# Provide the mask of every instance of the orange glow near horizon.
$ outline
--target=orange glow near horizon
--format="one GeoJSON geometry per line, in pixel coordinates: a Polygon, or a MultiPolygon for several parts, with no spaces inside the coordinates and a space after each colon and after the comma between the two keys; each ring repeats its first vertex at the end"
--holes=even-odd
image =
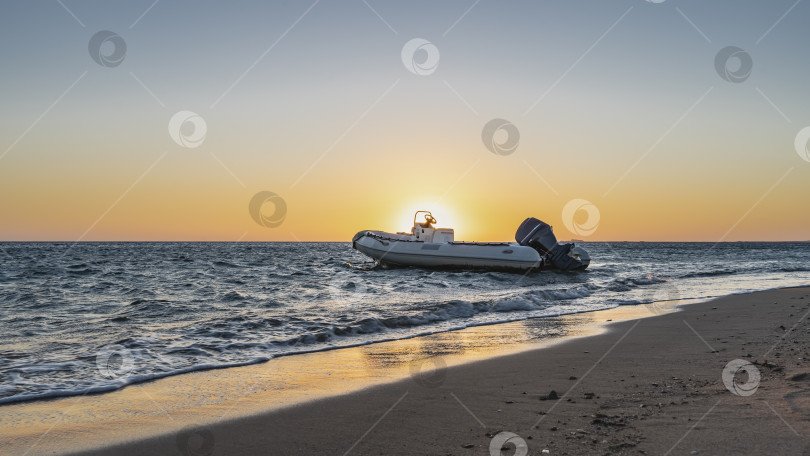
{"type": "MultiPolygon", "coordinates": [[[[258,225],[249,214],[248,203],[259,188],[242,189],[210,156],[194,155],[194,175],[186,172],[188,157],[170,154],[116,203],[116,195],[122,195],[134,179],[78,179],[46,168],[31,176],[17,174],[0,182],[0,190],[11,195],[15,187],[28,189],[0,202],[0,238],[4,240],[109,241],[350,241],[354,233],[364,229],[409,232],[415,210],[431,210],[440,227],[454,228],[457,241],[511,241],[519,224],[527,217],[536,217],[552,225],[559,240],[578,239],[597,241],[666,241],[809,240],[810,213],[799,209],[805,206],[805,184],[796,170],[762,199],[768,185],[730,177],[710,176],[708,182],[683,185],[679,174],[653,175],[641,172],[628,178],[610,194],[602,196],[610,181],[601,174],[581,172],[578,180],[567,180],[548,172],[546,179],[557,195],[524,164],[509,157],[486,156],[468,173],[456,166],[431,168],[416,184],[409,176],[418,165],[403,164],[404,172],[390,176],[382,187],[370,190],[362,179],[344,179],[327,166],[314,170],[308,180],[292,190],[277,190],[287,203],[287,214],[281,226],[269,228],[258,225]],[[575,197],[588,200],[598,208],[600,217],[596,231],[589,236],[569,231],[563,219],[562,208],[575,197]]],[[[251,172],[246,167],[233,172],[247,177],[251,172]]],[[[584,211],[575,213],[575,221],[583,224],[584,211]]],[[[151,163],[145,158],[137,166],[142,169],[151,163]]],[[[771,171],[768,177],[775,182],[780,175],[771,171]]]]}

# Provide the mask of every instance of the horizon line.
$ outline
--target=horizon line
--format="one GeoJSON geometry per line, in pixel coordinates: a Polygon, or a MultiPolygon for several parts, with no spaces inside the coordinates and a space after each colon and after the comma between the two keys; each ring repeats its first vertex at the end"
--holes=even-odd
{"type": "MultiPolygon", "coordinates": [[[[253,241],[237,240],[84,240],[80,241],[70,240],[0,240],[0,244],[5,243],[54,243],[77,244],[108,243],[235,243],[345,243],[349,243],[352,241],[316,240],[293,240],[289,241],[277,240],[257,240],[253,241]]],[[[695,243],[718,244],[743,243],[810,243],[810,239],[806,240],[748,240],[726,241],[699,241],[665,240],[590,240],[571,239],[558,242],[565,243],[571,242],[576,243],[695,243]]],[[[480,242],[515,242],[513,241],[477,241],[480,242]]]]}

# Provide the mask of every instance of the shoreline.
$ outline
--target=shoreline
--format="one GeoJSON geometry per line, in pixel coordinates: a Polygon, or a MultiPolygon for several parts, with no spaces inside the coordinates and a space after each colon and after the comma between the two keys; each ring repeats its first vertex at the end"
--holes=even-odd
{"type": "MultiPolygon", "coordinates": [[[[112,393],[128,387],[142,385],[176,376],[258,365],[286,357],[328,352],[338,350],[353,349],[371,345],[402,342],[409,339],[430,337],[480,327],[506,325],[533,320],[545,321],[557,318],[617,310],[625,307],[629,308],[638,307],[642,309],[647,309],[653,306],[655,315],[661,313],[665,307],[675,307],[671,311],[680,306],[706,302],[723,297],[749,294],[788,288],[799,288],[810,285],[799,285],[790,287],[779,287],[753,291],[744,291],[718,296],[706,296],[694,298],[686,298],[664,299],[646,303],[621,304],[616,307],[603,309],[575,311],[565,313],[537,316],[490,322],[475,323],[456,328],[432,330],[400,337],[352,343],[344,345],[305,349],[298,351],[284,352],[272,355],[272,357],[220,365],[209,365],[198,367],[191,367],[172,372],[163,373],[159,375],[130,382],[117,386],[91,388],[82,393],[72,391],[47,393],[31,396],[15,397],[7,401],[0,399],[0,408],[11,405],[20,405],[74,398],[84,396],[92,396],[112,393]]],[[[539,342],[541,346],[533,348],[540,348],[545,343],[539,342]]],[[[642,316],[644,311],[637,311],[642,316]]]]}
{"type": "MultiPolygon", "coordinates": [[[[15,397],[11,400],[7,401],[0,400],[0,407],[11,405],[20,405],[112,393],[128,387],[142,385],[176,376],[259,365],[282,358],[296,356],[359,348],[372,345],[396,343],[419,338],[428,338],[444,334],[484,327],[517,324],[531,320],[548,321],[555,319],[578,316],[628,308],[629,312],[644,315],[644,310],[629,310],[635,307],[646,309],[653,305],[655,314],[661,313],[664,307],[675,307],[708,301],[720,296],[708,296],[708,297],[677,299],[667,299],[648,303],[622,304],[612,308],[576,311],[565,313],[537,316],[490,322],[475,323],[460,327],[427,331],[401,337],[351,343],[345,345],[306,349],[300,351],[284,352],[272,355],[272,357],[229,364],[185,368],[177,371],[164,373],[156,376],[133,381],[117,386],[91,388],[82,393],[72,391],[48,393],[32,396],[15,397]]],[[[773,289],[741,292],[737,294],[746,294],[774,290],[773,289]]],[[[546,342],[534,342],[541,345],[533,348],[540,348],[546,342]]]]}
{"type": "MultiPolygon", "coordinates": [[[[0,407],[5,428],[18,431],[26,425],[27,432],[7,433],[12,445],[2,445],[12,454],[12,447],[23,448],[35,441],[37,425],[50,426],[49,437],[39,440],[31,454],[68,450],[72,442],[74,451],[100,447],[86,454],[104,454],[109,451],[121,454],[176,452],[180,441],[192,440],[226,453],[247,453],[254,438],[244,435],[241,428],[281,424],[282,434],[263,431],[260,436],[275,435],[272,454],[297,454],[298,448],[308,448],[306,454],[328,454],[329,444],[348,449],[354,436],[359,437],[368,419],[376,419],[395,402],[397,410],[409,409],[403,398],[440,408],[436,413],[418,414],[421,422],[433,422],[436,427],[446,423],[448,404],[458,409],[451,413],[452,420],[471,421],[465,429],[472,432],[481,423],[498,422],[473,416],[474,404],[462,406],[462,393],[491,389],[493,381],[505,388],[502,372],[514,373],[514,380],[527,383],[520,395],[499,403],[498,415],[531,396],[534,408],[552,403],[536,400],[544,388],[532,387],[521,367],[543,358],[560,358],[560,354],[580,345],[597,347],[586,351],[582,367],[628,326],[649,326],[648,321],[672,321],[674,315],[692,318],[718,305],[741,309],[736,301],[758,301],[770,295],[807,295],[809,288],[787,288],[722,297],[681,307],[671,302],[668,309],[648,305],[622,306],[612,309],[558,317],[556,326],[543,317],[543,326],[557,329],[532,339],[504,345],[497,341],[510,331],[526,333],[529,320],[476,327],[408,339],[278,358],[262,364],[180,375],[93,396],[13,404],[0,407]],[[306,431],[297,441],[289,424],[321,422],[325,411],[348,419],[349,423],[335,423],[313,435],[306,431]],[[267,389],[266,381],[278,381],[278,371],[298,372],[300,378],[286,378],[287,384],[299,389],[298,395],[279,387],[267,389]],[[100,412],[135,403],[152,413],[119,414],[106,420],[100,412]],[[188,397],[188,388],[209,385],[198,393],[210,399],[207,403],[188,397]],[[242,396],[234,400],[221,400],[233,391],[234,381],[241,387],[242,396]],[[366,351],[360,363],[366,370],[358,372],[349,355],[357,356],[366,351]],[[480,383],[464,378],[495,370],[480,383]],[[58,420],[47,410],[58,404],[63,409],[58,420]],[[71,409],[75,415],[89,412],[95,419],[85,420],[70,415],[71,409]],[[243,445],[229,441],[228,435],[239,435],[243,445]],[[322,377],[306,378],[317,366],[322,377]],[[83,436],[84,447],[77,447],[76,435],[83,436]],[[127,424],[129,433],[122,437],[121,424],[127,424]],[[280,444],[279,436],[287,436],[287,444],[280,444]],[[676,312],[644,318],[667,310],[676,312]],[[353,367],[342,370],[336,368],[346,363],[353,367]],[[421,357],[410,356],[417,347],[421,357]],[[331,365],[323,365],[327,358],[334,358],[331,365]],[[301,357],[315,358],[305,363],[301,357]],[[456,353],[446,347],[457,347],[456,353]]],[[[416,442],[407,443],[408,435],[402,434],[399,440],[386,436],[397,448],[388,448],[370,435],[351,449],[353,454],[400,452],[400,443],[405,453],[435,453],[416,442]]],[[[448,454],[486,454],[490,431],[462,438],[469,443],[454,443],[440,437],[435,444],[448,454]]],[[[500,427],[524,436],[531,449],[539,452],[540,430],[504,424],[500,427]]],[[[562,381],[556,390],[563,399],[571,400],[564,387],[578,381],[562,381]]],[[[681,335],[688,330],[682,323],[673,332],[681,335]]],[[[562,377],[584,379],[583,372],[562,377]]],[[[685,336],[701,343],[690,331],[685,336]]],[[[535,377],[546,380],[547,371],[535,377]]],[[[632,349],[644,351],[645,344],[632,349]]],[[[577,367],[573,358],[568,368],[577,367]]]]}
{"type": "Polygon", "coordinates": [[[2,422],[12,424],[13,428],[7,428],[5,438],[12,437],[10,442],[0,442],[0,455],[13,444],[19,451],[8,451],[8,455],[25,452],[30,445],[36,443],[36,450],[28,454],[48,454],[66,447],[78,452],[139,439],[151,438],[167,433],[167,428],[176,432],[187,426],[241,418],[295,407],[376,387],[423,378],[430,382],[434,371],[449,367],[552,346],[574,338],[591,336],[606,330],[605,321],[643,317],[664,311],[659,307],[635,305],[596,311],[477,326],[370,344],[278,357],[262,363],[220,369],[196,371],[128,385],[114,391],[6,404],[0,407],[2,422]],[[115,426],[109,424],[126,422],[133,435],[122,437],[115,426]],[[514,342],[505,344],[499,339],[505,334],[512,334],[514,342]],[[36,440],[43,432],[48,432],[49,439],[36,440]],[[120,416],[119,409],[137,411],[120,416]],[[160,409],[161,414],[149,416],[149,412],[160,409]],[[81,442],[72,437],[78,433],[83,435],[81,442]],[[53,422],[60,425],[51,429],[53,422]]]}

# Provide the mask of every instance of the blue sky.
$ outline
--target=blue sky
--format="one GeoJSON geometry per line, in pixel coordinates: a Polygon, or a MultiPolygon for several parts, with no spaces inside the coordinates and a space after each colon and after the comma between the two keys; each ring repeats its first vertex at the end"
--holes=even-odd
{"type": "MultiPolygon", "coordinates": [[[[581,197],[594,202],[614,225],[605,224],[599,234],[606,238],[641,237],[683,219],[693,207],[712,217],[705,232],[684,226],[686,239],[717,239],[775,183],[779,183],[736,230],[740,239],[802,237],[810,220],[795,213],[807,190],[808,165],[792,150],[793,138],[810,120],[807,86],[810,5],[795,0],[764,2],[716,1],[455,1],[427,2],[368,1],[202,2],[159,0],[117,2],[63,1],[6,1],[0,8],[0,95],[0,183],[3,238],[116,239],[231,239],[247,232],[245,239],[344,239],[355,227],[340,223],[332,232],[313,229],[312,220],[322,216],[339,217],[343,209],[389,217],[379,207],[391,201],[392,211],[405,211],[414,200],[429,202],[441,199],[471,220],[482,216],[475,206],[498,207],[515,219],[522,210],[554,220],[566,200],[581,197]],[[285,196],[291,214],[282,229],[263,230],[244,212],[251,195],[266,189],[285,196]],[[491,118],[507,118],[521,130],[520,152],[508,158],[491,156],[481,145],[480,128],[491,118]],[[204,117],[209,131],[202,148],[179,150],[165,130],[169,117],[184,109],[204,117]],[[400,58],[403,45],[414,37],[430,41],[441,53],[436,71],[426,77],[409,73],[400,58]],[[751,56],[754,68],[743,83],[725,82],[715,70],[714,57],[726,46],[738,46],[751,56]],[[127,52],[121,65],[106,68],[93,62],[87,44],[102,29],[116,33],[126,42],[127,52]],[[209,229],[188,221],[203,212],[218,222],[209,229]],[[655,223],[638,214],[638,208],[657,204],[655,223]],[[43,210],[64,223],[47,223],[43,210]],[[766,230],[769,219],[785,229],[766,230]],[[517,204],[514,194],[533,195],[517,204]],[[371,196],[356,198],[371,187],[371,196]]],[[[481,236],[499,236],[494,228],[481,236]]],[[[675,240],[679,230],[663,235],[675,240]]]]}

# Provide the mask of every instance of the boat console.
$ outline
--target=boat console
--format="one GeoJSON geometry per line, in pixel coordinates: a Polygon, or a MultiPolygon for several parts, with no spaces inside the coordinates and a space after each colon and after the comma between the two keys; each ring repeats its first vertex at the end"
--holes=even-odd
{"type": "Polygon", "coordinates": [[[411,232],[416,240],[420,240],[425,242],[438,243],[449,243],[454,241],[454,230],[449,228],[436,228],[432,226],[438,222],[436,220],[429,211],[417,211],[414,216],[414,224],[411,232]],[[425,221],[421,223],[417,221],[417,217],[420,213],[424,214],[425,221]]]}

